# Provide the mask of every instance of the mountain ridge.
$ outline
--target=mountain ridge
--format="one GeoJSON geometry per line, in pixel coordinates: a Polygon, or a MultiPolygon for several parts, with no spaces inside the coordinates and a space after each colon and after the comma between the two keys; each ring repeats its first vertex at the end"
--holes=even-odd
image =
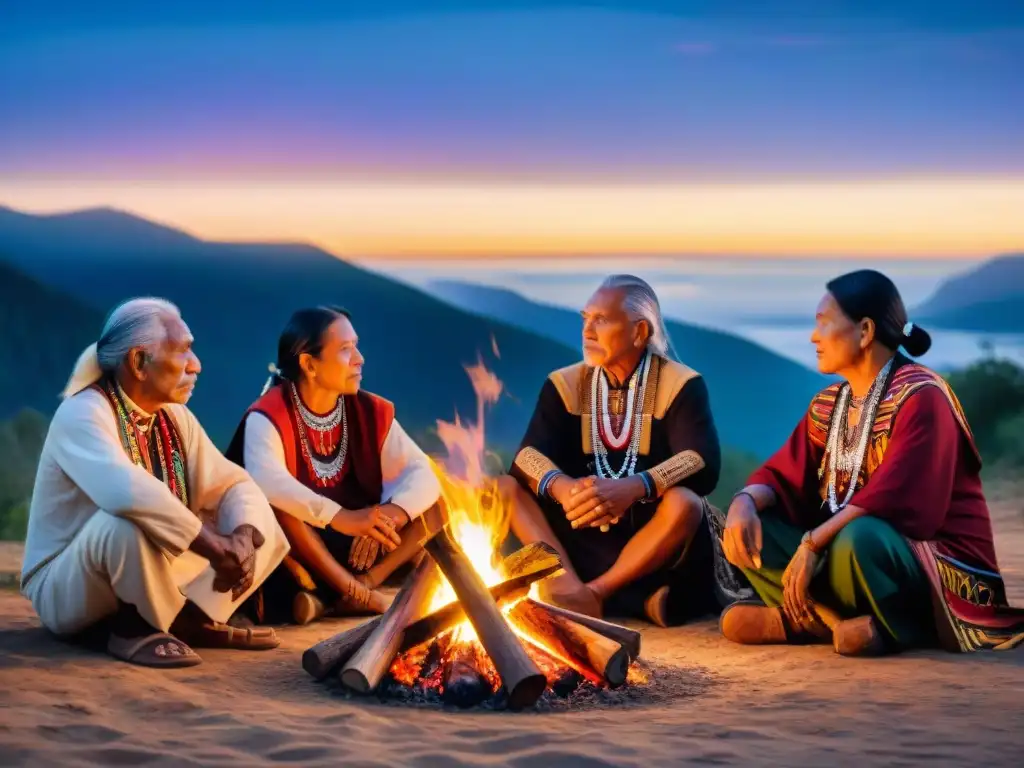
{"type": "MultiPolygon", "coordinates": [[[[132,296],[158,295],[177,303],[194,332],[204,368],[191,405],[216,442],[224,447],[246,407],[258,396],[276,352],[277,337],[291,313],[302,306],[341,303],[351,309],[367,355],[366,388],[396,402],[398,417],[422,441],[436,428],[436,420],[475,414],[475,397],[465,369],[496,344],[501,357],[485,361],[505,384],[505,397],[488,413],[487,434],[503,449],[517,444],[543,379],[541,369],[570,363],[572,351],[540,336],[494,321],[467,322],[468,315],[415,289],[354,266],[314,246],[209,242],[159,231],[149,239],[131,218],[104,211],[106,230],[95,238],[82,235],[75,225],[82,219],[60,215],[43,218],[7,210],[0,215],[0,259],[52,290],[61,291],[104,316],[114,304],[132,296]],[[392,351],[401,336],[401,353],[392,351]]],[[[69,355],[64,376],[75,360],[69,355]]],[[[91,341],[100,330],[90,329],[91,341]]],[[[89,217],[88,233],[96,217],[89,217]]]]}
{"type": "Polygon", "coordinates": [[[971,269],[946,279],[931,296],[911,311],[911,318],[935,327],[984,332],[1024,332],[1024,253],[1009,253],[994,257],[971,269]]]}

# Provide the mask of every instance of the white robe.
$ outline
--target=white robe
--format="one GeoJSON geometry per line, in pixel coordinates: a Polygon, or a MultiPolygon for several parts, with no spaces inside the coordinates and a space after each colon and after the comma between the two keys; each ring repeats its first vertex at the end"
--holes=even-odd
{"type": "MultiPolygon", "coordinates": [[[[244,465],[273,507],[315,527],[322,528],[327,526],[340,509],[339,505],[299,482],[288,470],[281,436],[271,421],[261,413],[253,412],[246,417],[244,441],[244,465]]],[[[397,420],[393,420],[383,444],[380,458],[383,487],[381,502],[387,501],[401,507],[413,521],[438,501],[441,491],[440,484],[426,455],[407,434],[397,420]]]]}
{"type": "Polygon", "coordinates": [[[74,634],[117,610],[117,599],[135,605],[144,620],[166,632],[188,598],[216,621],[224,622],[283,559],[290,547],[263,493],[246,471],[222,456],[188,408],[174,404],[165,408],[180,432],[188,476],[189,506],[184,506],[162,481],[131,461],[122,446],[114,413],[104,394],[89,388],[63,401],[54,415],[41,453],[30,510],[21,588],[46,627],[58,634],[74,634]],[[205,519],[225,535],[247,522],[263,534],[265,542],[257,552],[255,580],[251,588],[237,599],[213,589],[214,572],[207,561],[188,549],[200,531],[205,519]]]}

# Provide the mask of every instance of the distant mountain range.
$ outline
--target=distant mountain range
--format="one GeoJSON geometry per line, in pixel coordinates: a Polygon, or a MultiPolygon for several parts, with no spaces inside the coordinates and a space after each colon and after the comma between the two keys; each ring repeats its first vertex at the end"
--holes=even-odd
{"type": "MultiPolygon", "coordinates": [[[[827,383],[825,377],[743,338],[719,331],[670,320],[667,327],[674,346],[682,361],[700,372],[708,383],[717,426],[724,442],[762,455],[775,449],[791,431],[813,395],[827,383]]],[[[578,314],[570,310],[531,301],[510,290],[454,281],[436,281],[429,284],[432,293],[461,308],[538,334],[579,350],[581,345],[581,320],[578,314]]]]}
{"type": "Polygon", "coordinates": [[[50,413],[79,351],[98,337],[105,312],[122,299],[142,295],[160,295],[177,303],[193,331],[203,370],[191,405],[215,441],[224,447],[247,405],[258,396],[276,356],[277,338],[292,310],[322,303],[342,304],[351,310],[367,361],[365,387],[396,402],[398,417],[419,439],[427,439],[439,419],[475,416],[475,398],[464,366],[475,363],[480,355],[504,383],[507,394],[488,416],[488,437],[505,449],[518,443],[546,371],[573,362],[575,351],[527,331],[472,316],[414,289],[353,266],[308,245],[213,243],[112,210],[92,210],[57,216],[32,216],[0,208],[0,263],[21,273],[16,282],[3,281],[4,306],[16,297],[21,331],[13,345],[2,335],[4,367],[0,374],[6,396],[0,416],[29,404],[50,413]],[[34,357],[24,358],[25,344],[40,347],[34,357]],[[490,352],[496,344],[500,360],[490,352]]]}
{"type": "MultiPolygon", "coordinates": [[[[0,270],[3,328],[0,345],[6,363],[0,372],[1,418],[27,405],[50,414],[78,352],[98,336],[105,313],[118,302],[131,296],[159,295],[178,303],[195,336],[204,368],[191,405],[215,441],[224,447],[245,407],[259,394],[276,353],[277,336],[294,308],[325,303],[343,304],[351,310],[367,361],[366,388],[395,401],[400,420],[429,447],[436,420],[475,415],[475,397],[463,367],[482,358],[504,383],[506,394],[488,415],[488,441],[505,452],[518,444],[546,373],[579,359],[579,319],[572,312],[530,303],[513,294],[463,285],[461,298],[453,296],[454,286],[437,287],[444,300],[354,266],[322,250],[302,244],[214,243],[118,211],[99,209],[49,216],[28,215],[0,207],[0,270]]],[[[706,375],[724,444],[762,457],[783,442],[823,378],[739,337],[672,322],[670,331],[683,359],[706,375]]]]}
{"type": "Polygon", "coordinates": [[[912,319],[919,320],[923,326],[981,332],[1024,332],[1024,254],[1010,254],[994,258],[963,274],[952,277],[945,281],[929,299],[912,311],[912,319]]]}

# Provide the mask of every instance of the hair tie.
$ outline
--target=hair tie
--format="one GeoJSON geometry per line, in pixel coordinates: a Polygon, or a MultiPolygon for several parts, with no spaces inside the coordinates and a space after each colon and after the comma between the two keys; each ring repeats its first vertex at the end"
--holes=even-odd
{"type": "Polygon", "coordinates": [[[904,338],[910,338],[912,332],[914,327],[914,323],[909,321],[903,326],[902,334],[904,338]]]}
{"type": "Polygon", "coordinates": [[[270,363],[268,366],[268,371],[271,375],[266,382],[261,392],[261,396],[267,392],[275,382],[275,378],[283,378],[281,371],[275,363],[270,363]]]}

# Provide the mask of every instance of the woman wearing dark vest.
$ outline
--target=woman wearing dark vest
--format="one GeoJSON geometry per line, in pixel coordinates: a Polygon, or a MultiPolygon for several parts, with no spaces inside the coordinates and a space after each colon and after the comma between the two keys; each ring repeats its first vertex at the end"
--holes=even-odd
{"type": "Polygon", "coordinates": [[[243,465],[268,498],[291,545],[291,553],[254,598],[253,611],[261,621],[306,623],[328,612],[384,611],[389,603],[382,593],[367,587],[355,573],[367,570],[383,552],[392,551],[401,541],[401,530],[439,501],[440,486],[428,459],[397,422],[392,402],[359,389],[364,361],[349,314],[336,306],[297,310],[281,335],[273,375],[263,394],[247,411],[231,443],[227,456],[243,465]]]}

